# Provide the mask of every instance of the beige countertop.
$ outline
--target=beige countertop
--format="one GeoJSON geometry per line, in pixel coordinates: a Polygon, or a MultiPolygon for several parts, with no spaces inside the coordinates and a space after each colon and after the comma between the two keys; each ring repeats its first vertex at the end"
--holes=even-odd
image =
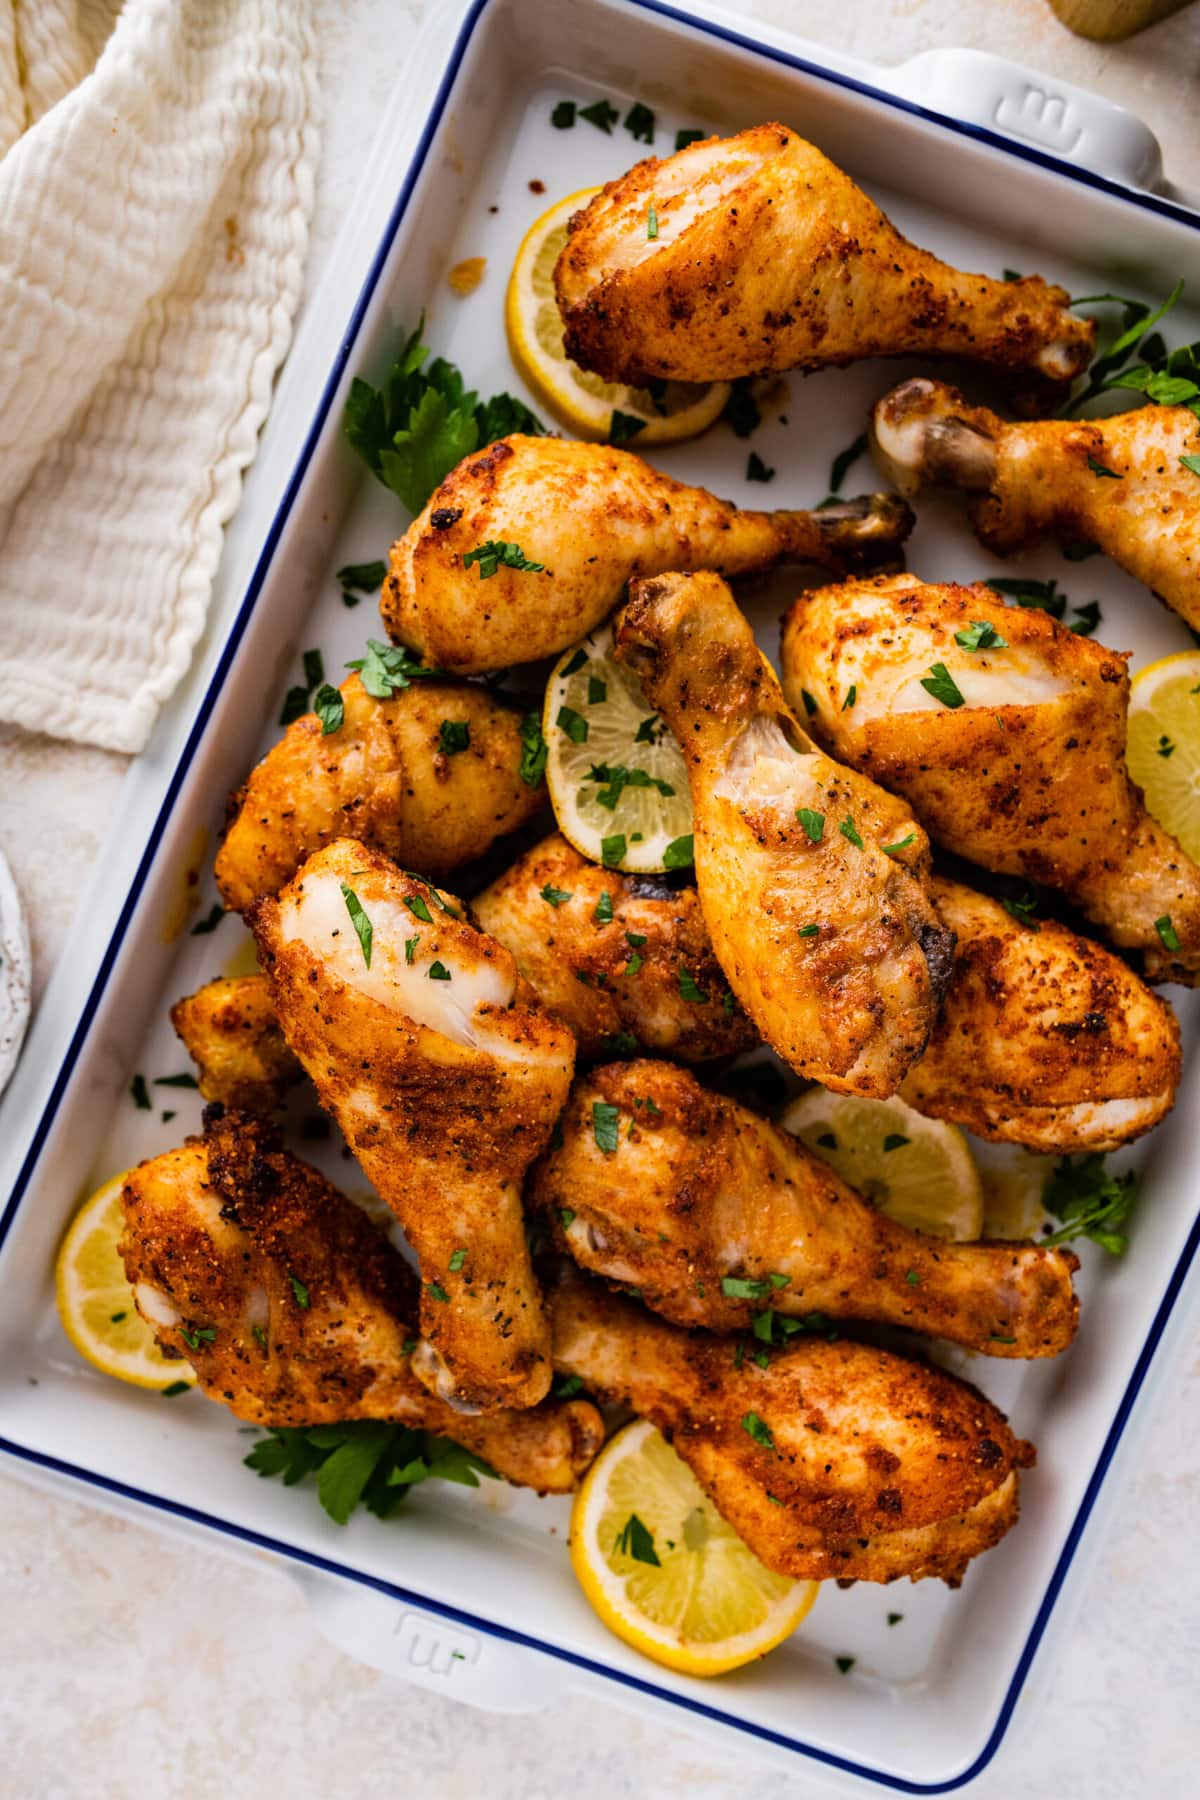
{"type": "MultiPolygon", "coordinates": [[[[312,1628],[299,1595],[278,1571],[256,1571],[0,1477],[0,1741],[5,1749],[0,1791],[16,1800],[69,1800],[120,1786],[151,1796],[324,1795],[351,1790],[524,1800],[570,1792],[580,1800],[646,1795],[711,1800],[751,1789],[758,1800],[826,1791],[816,1776],[765,1772],[748,1751],[714,1752],[677,1732],[580,1700],[525,1718],[487,1716],[394,1683],[332,1651],[312,1628]]],[[[1200,1507],[1200,1358],[1195,1337],[1159,1389],[1131,1452],[1135,1471],[1112,1509],[1076,1623],[1023,1702],[1007,1748],[972,1793],[1009,1800],[1127,1800],[1130,1794],[1173,1800],[1195,1793],[1200,1743],[1200,1561],[1193,1550],[1200,1507]]],[[[724,0],[729,9],[886,64],[938,45],[988,48],[1096,90],[1141,114],[1161,138],[1168,170],[1178,182],[1200,186],[1196,101],[1200,61],[1200,5],[1119,46],[1074,39],[1039,0],[842,0],[724,0]]],[[[62,943],[83,878],[102,848],[126,762],[116,755],[54,743],[0,725],[0,838],[27,903],[39,991],[62,943]]],[[[424,10],[419,0],[317,0],[328,119],[308,292],[324,267],[412,25],[424,10]]]]}

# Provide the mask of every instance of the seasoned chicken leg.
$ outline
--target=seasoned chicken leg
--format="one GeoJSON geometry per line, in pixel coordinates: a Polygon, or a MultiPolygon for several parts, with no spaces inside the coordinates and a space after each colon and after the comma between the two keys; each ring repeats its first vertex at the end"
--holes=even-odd
{"type": "Polygon", "coordinates": [[[280,1103],[287,1087],[302,1078],[302,1068],[286,1044],[275,1014],[269,981],[261,975],[215,979],[190,996],[177,1001],[170,1010],[171,1023],[197,1066],[200,1095],[206,1100],[257,1113],[271,1113],[280,1103]]]}
{"type": "Polygon", "coordinates": [[[1052,920],[1021,922],[997,902],[956,881],[934,877],[931,890],[940,916],[957,938],[950,985],[924,1056],[910,1071],[900,1091],[909,1104],[929,1116],[952,1120],[980,1136],[1057,1154],[1114,1149],[1153,1128],[1172,1107],[1181,1072],[1179,1026],[1169,1005],[1150,992],[1118,956],[1052,920]]]}
{"type": "Polygon", "coordinates": [[[736,1365],[732,1343],[672,1327],[578,1275],[567,1275],[550,1296],[556,1364],[602,1398],[627,1405],[661,1429],[723,1515],[768,1568],[797,1579],[858,1579],[876,1582],[937,1576],[957,1585],[970,1559],[994,1545],[1017,1520],[1019,1470],[1034,1462],[1033,1447],[1014,1436],[1001,1413],[974,1388],[935,1368],[847,1340],[799,1339],[772,1354],[765,1368],[748,1355],[736,1365]]]}
{"type": "Polygon", "coordinates": [[[509,952],[470,925],[437,889],[355,842],[341,839],[310,858],[279,897],[259,901],[249,915],[284,1034],[381,1198],[394,1210],[417,1257],[422,1279],[419,1345],[413,1370],[439,1397],[463,1406],[532,1405],[545,1394],[551,1377],[548,1328],[524,1239],[520,1186],[527,1166],[548,1139],[571,1082],[575,1046],[569,1032],[535,1003],[509,952]]]}
{"type": "Polygon", "coordinates": [[[1200,454],[1200,421],[1188,407],[1149,404],[1099,420],[1073,421],[1054,419],[1009,425],[985,407],[972,407],[954,387],[918,378],[901,384],[876,405],[873,423],[875,448],[890,478],[905,493],[914,494],[925,482],[962,488],[969,493],[968,513],[979,540],[994,554],[1006,558],[1044,540],[1092,542],[1179,613],[1190,626],[1200,629],[1200,480],[1180,459],[1200,454]]]}
{"type": "Polygon", "coordinates": [[[474,900],[474,912],[483,929],[507,947],[541,1002],[575,1033],[580,1055],[589,1059],[640,1046],[691,1063],[741,1053],[759,1042],[758,1033],[731,996],[709,940],[695,886],[669,877],[626,874],[590,863],[559,835],[552,833],[474,900]]]}
{"type": "Polygon", "coordinates": [[[1095,324],[1070,314],[1068,293],[1033,276],[1012,283],[958,271],[903,239],[877,206],[821,152],[781,124],[768,123],[728,138],[699,141],[667,159],[649,158],[603,189],[573,221],[554,274],[568,356],[609,380],[640,384],[653,377],[705,382],[793,368],[812,369],[878,356],[948,354],[1067,384],[1087,366],[1095,340],[1095,324]],[[658,221],[654,237],[646,229],[651,207],[658,221]]]}
{"type": "Polygon", "coordinates": [[[1018,1358],[1056,1355],[1071,1343],[1079,1315],[1071,1277],[1079,1262],[1071,1251],[1023,1244],[953,1243],[909,1230],[878,1211],[798,1141],[728,1098],[706,1091],[689,1072],[665,1062],[644,1060],[603,1066],[578,1079],[560,1124],[562,1143],[538,1164],[527,1197],[560,1225],[566,1246],[578,1264],[626,1288],[635,1287],[646,1304],[678,1324],[747,1330],[768,1309],[787,1318],[818,1314],[910,1326],[989,1355],[1018,1358]]]}
{"type": "Polygon", "coordinates": [[[409,1323],[416,1311],[416,1282],[407,1266],[367,1217],[314,1170],[285,1152],[257,1119],[235,1114],[215,1119],[208,1114],[205,1135],[142,1164],[129,1175],[123,1194],[125,1228],[120,1248],[139,1310],[165,1350],[187,1356],[206,1395],[228,1405],[236,1416],[262,1426],[311,1426],[351,1419],[389,1420],[450,1437],[475,1452],[510,1481],[546,1492],[568,1492],[603,1440],[603,1423],[593,1405],[578,1401],[474,1418],[464,1416],[427,1392],[411,1372],[409,1323]]]}
{"type": "Polygon", "coordinates": [[[716,955],[734,993],[766,1040],[795,1070],[838,1090],[877,1096],[892,1094],[925,1046],[949,968],[950,937],[937,918],[927,891],[929,843],[906,805],[824,756],[799,727],[727,586],[713,573],[636,581],[616,629],[617,655],[638,672],[650,703],[663,714],[687,756],[695,819],[695,865],[700,904],[716,955]]]}
{"type": "Polygon", "coordinates": [[[380,605],[389,635],[443,669],[470,675],[552,655],[586,635],[614,609],[630,576],[672,569],[713,568],[729,576],[762,571],[783,560],[839,570],[899,565],[899,549],[912,527],[912,514],[904,503],[886,494],[818,511],[745,512],[699,488],[675,482],[629,451],[548,437],[511,436],[466,459],[449,475],[392,550],[380,605]],[[520,555],[520,562],[466,560],[488,544],[520,555]]]}
{"type": "Polygon", "coordinates": [[[1017,875],[1061,889],[1119,948],[1140,951],[1144,971],[1151,980],[1200,981],[1200,871],[1176,841],[1151,820],[1124,767],[1128,681],[1125,657],[1058,624],[1042,610],[1009,608],[985,585],[922,584],[915,576],[895,576],[825,588],[797,599],[783,623],[784,689],[795,703],[806,691],[816,707],[811,728],[831,752],[905,798],[937,842],[986,868],[1017,875]]]}
{"type": "Polygon", "coordinates": [[[327,735],[313,712],[295,721],[230,800],[231,821],[216,860],[216,878],[227,907],[241,912],[259,896],[278,892],[308,854],[338,837],[352,836],[437,879],[485,853],[496,838],[522,825],[544,802],[544,787],[521,778],[520,714],[478,687],[417,679],[385,700],[372,698],[356,673],[341,685],[345,716],[337,729],[327,735]],[[467,747],[447,755],[442,723],[466,729],[467,747]]]}

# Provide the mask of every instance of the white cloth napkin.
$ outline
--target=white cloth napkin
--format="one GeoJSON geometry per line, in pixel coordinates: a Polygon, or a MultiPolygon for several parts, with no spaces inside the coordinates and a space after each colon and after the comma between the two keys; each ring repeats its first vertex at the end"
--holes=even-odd
{"type": "Polygon", "coordinates": [[[142,748],[161,706],[183,675],[203,625],[224,524],[235,509],[300,297],[318,145],[316,76],[308,0],[0,0],[0,718],[61,737],[131,752],[142,748]]]}

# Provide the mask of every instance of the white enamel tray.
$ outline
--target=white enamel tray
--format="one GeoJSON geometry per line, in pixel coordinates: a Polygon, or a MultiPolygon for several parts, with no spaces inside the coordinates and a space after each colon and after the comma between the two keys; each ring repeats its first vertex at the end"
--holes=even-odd
{"type": "MultiPolygon", "coordinates": [[[[564,1552],[567,1506],[487,1485],[476,1495],[435,1483],[415,1491],[396,1520],[332,1525],[309,1492],[257,1480],[241,1466],[248,1440],[220,1407],[123,1389],[84,1369],[57,1327],[51,1281],[54,1248],[77,1198],[99,1179],[175,1141],[199,1119],[195,1094],[159,1086],[149,1114],[128,1099],[131,1075],[168,1076],[188,1067],[165,1022],[169,1001],[236,963],[244,939],[234,919],[207,936],[180,935],[189,900],[203,916],[214,897],[210,862],[227,792],[268,742],[303,649],[318,645],[332,674],[380,628],[371,601],[344,609],[331,570],[381,555],[407,522],[399,504],[368,478],[341,440],[340,409],[352,373],[379,373],[424,309],[428,341],[484,393],[518,388],[500,322],[505,275],[522,231],[554,197],[615,175],[644,152],[627,133],[550,127],[558,98],[640,100],[657,110],[659,151],[686,125],[728,131],[776,116],[815,141],[866,186],[913,238],[968,268],[1036,270],[1078,292],[1115,290],[1158,299],[1181,274],[1200,296],[1200,219],[1162,183],[1155,142],[1139,122],[1091,97],[971,52],[936,53],[885,75],[708,12],[687,14],[652,0],[477,0],[436,12],[420,41],[326,283],[296,342],[243,509],[229,537],[210,634],[191,680],[132,777],[124,810],[0,1113],[0,1450],[16,1472],[243,1553],[286,1559],[336,1642],[379,1667],[482,1706],[528,1711],[579,1688],[728,1734],[795,1769],[797,1756],[908,1793],[960,1787],[994,1755],[1061,1595],[1151,1365],[1167,1356],[1200,1233],[1194,1130],[1200,1066],[1191,1056],[1175,1115],[1139,1153],[1146,1193],[1128,1257],[1117,1267],[1084,1248],[1084,1326],[1072,1352],[1049,1367],[975,1362],[970,1372],[1040,1447],[1018,1528],[951,1593],[934,1584],[824,1592],[798,1638],[760,1665],[710,1685],[660,1671],[607,1635],[581,1599],[564,1552]],[[476,254],[489,259],[484,284],[465,300],[448,290],[447,270],[476,254]]],[[[777,473],[769,504],[815,504],[827,490],[830,459],[861,432],[871,400],[916,366],[895,363],[800,379],[751,442],[777,473]]],[[[1021,565],[1103,605],[1102,639],[1144,661],[1190,645],[1184,626],[1100,560],[1070,566],[1050,549],[1021,565]]],[[[923,503],[909,566],[933,580],[998,573],[948,500],[923,503]]],[[[660,458],[669,471],[750,504],[765,496],[743,480],[748,446],[723,427],[660,458]]],[[[776,653],[776,619],[797,578],[788,575],[751,601],[764,647],[776,653]]],[[[1178,308],[1171,341],[1200,336],[1200,314],[1178,308]]],[[[877,480],[866,458],[854,467],[845,491],[867,491],[877,480]]],[[[358,1173],[335,1156],[328,1167],[349,1188],[358,1173]]],[[[1177,994],[1192,1049],[1196,1007],[1177,994]]]]}

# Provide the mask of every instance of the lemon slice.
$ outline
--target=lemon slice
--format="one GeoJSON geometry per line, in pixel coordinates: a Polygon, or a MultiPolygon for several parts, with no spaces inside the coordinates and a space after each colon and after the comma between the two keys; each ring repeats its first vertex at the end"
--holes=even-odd
{"type": "Polygon", "coordinates": [[[652,1425],[638,1419],[616,1434],[593,1463],[574,1502],[570,1532],[572,1564],[588,1601],[602,1622],[628,1644],[659,1663],[691,1675],[710,1676],[729,1671],[765,1654],[789,1636],[808,1613],[817,1595],[817,1582],[796,1582],[768,1571],[715,1509],[688,1468],[652,1425]]]}
{"type": "Polygon", "coordinates": [[[1200,860],[1200,651],[1186,651],[1164,658],[1139,671],[1133,678],[1127,732],[1127,759],[1131,777],[1143,788],[1147,807],[1152,817],[1178,840],[1191,858],[1200,860]]]}
{"type": "Polygon", "coordinates": [[[606,866],[644,873],[691,866],[692,808],[686,766],[677,741],[646,700],[637,677],[613,659],[611,629],[605,626],[563,654],[547,683],[542,727],[547,746],[546,782],[560,831],[581,854],[606,866]]]}
{"type": "Polygon", "coordinates": [[[797,1098],[782,1115],[780,1123],[886,1214],[908,1228],[959,1241],[979,1239],[983,1228],[983,1193],[981,1181],[963,1133],[954,1125],[924,1117],[898,1098],[878,1101],[838,1094],[816,1087],[797,1098]]]}
{"type": "Polygon", "coordinates": [[[55,1273],[58,1310],[64,1330],[80,1356],[103,1373],[139,1387],[161,1389],[178,1381],[194,1386],[196,1375],[187,1361],[163,1355],[153,1333],[138,1313],[117,1247],[124,1225],[121,1195],[127,1171],[110,1179],[86,1200],[67,1230],[58,1254],[55,1273]]]}
{"type": "Polygon", "coordinates": [[[666,382],[658,392],[606,382],[569,361],[564,350],[562,324],[554,291],[553,270],[567,239],[567,221],[600,190],[592,187],[573,194],[553,205],[534,222],[522,241],[511,272],[506,299],[506,326],[513,359],[525,380],[566,426],[579,437],[608,441],[615,411],[643,423],[635,433],[627,429],[620,441],[633,443],[634,448],[692,438],[707,429],[722,412],[730,393],[730,383],[696,384],[666,382]]]}

